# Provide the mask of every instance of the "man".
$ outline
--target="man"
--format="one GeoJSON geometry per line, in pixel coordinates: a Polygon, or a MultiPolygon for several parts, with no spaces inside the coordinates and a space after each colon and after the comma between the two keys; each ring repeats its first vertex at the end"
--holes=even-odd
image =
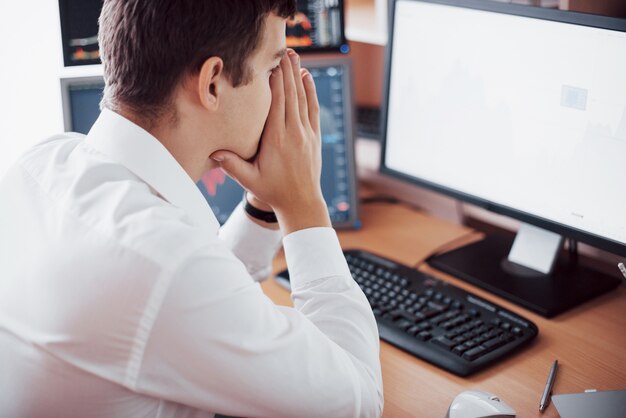
{"type": "Polygon", "coordinates": [[[285,49],[285,19],[295,12],[293,0],[104,0],[99,37],[106,83],[102,113],[87,137],[73,134],[58,135],[37,145],[19,160],[0,183],[0,417],[176,417],[225,415],[279,417],[380,417],[383,403],[377,328],[366,298],[352,280],[322,198],[319,108],[311,75],[299,65],[298,55],[285,49]],[[248,209],[242,203],[222,229],[194,184],[205,171],[220,166],[247,190],[248,209]],[[275,306],[263,293],[255,279],[265,278],[281,237],[292,278],[294,308],[275,306]]]}

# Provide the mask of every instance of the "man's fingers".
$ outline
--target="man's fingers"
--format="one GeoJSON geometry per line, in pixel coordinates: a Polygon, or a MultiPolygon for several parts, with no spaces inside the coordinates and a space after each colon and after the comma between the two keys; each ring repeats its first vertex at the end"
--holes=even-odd
{"type": "Polygon", "coordinates": [[[283,80],[285,100],[285,122],[288,124],[299,120],[299,114],[297,106],[297,93],[292,66],[288,52],[283,58],[280,65],[282,69],[283,80]]]}
{"type": "Polygon", "coordinates": [[[273,124],[274,126],[283,127],[285,122],[285,100],[283,76],[283,72],[280,66],[273,71],[273,72],[270,76],[270,86],[272,94],[272,100],[270,109],[266,123],[266,127],[273,124]]]}
{"type": "Polygon", "coordinates": [[[219,163],[221,168],[232,178],[237,181],[240,185],[246,189],[249,189],[253,180],[257,177],[256,168],[254,164],[243,159],[236,154],[229,151],[217,151],[210,155],[210,158],[219,163]]]}
{"type": "Polygon", "coordinates": [[[309,124],[308,112],[307,107],[307,101],[306,94],[304,89],[303,82],[301,74],[300,61],[300,57],[294,52],[290,50],[288,53],[291,60],[294,79],[297,94],[298,102],[298,108],[301,122],[306,126],[309,124]]]}
{"type": "Polygon", "coordinates": [[[306,95],[308,112],[308,116],[310,124],[314,131],[318,136],[321,134],[320,129],[320,111],[318,99],[316,93],[316,89],[314,81],[312,75],[306,70],[302,70],[302,74],[301,77],[306,95]]]}

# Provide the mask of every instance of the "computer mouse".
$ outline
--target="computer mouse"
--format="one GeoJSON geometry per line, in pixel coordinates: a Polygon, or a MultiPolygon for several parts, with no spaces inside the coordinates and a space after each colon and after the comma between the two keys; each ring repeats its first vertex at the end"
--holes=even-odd
{"type": "Polygon", "coordinates": [[[488,392],[477,390],[468,390],[461,393],[455,397],[450,406],[447,413],[446,418],[509,418],[517,416],[515,410],[496,396],[488,392]]]}

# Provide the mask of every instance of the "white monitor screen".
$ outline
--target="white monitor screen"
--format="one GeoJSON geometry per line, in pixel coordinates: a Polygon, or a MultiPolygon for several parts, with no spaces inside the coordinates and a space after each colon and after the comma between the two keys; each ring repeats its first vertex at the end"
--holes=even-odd
{"type": "Polygon", "coordinates": [[[443,188],[626,245],[626,32],[418,1],[400,0],[396,2],[388,97],[385,156],[383,163],[388,169],[443,188]]]}

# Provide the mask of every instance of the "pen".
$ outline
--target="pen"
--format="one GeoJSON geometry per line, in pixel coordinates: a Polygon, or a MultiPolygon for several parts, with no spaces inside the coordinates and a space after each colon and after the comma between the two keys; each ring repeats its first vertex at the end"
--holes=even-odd
{"type": "Polygon", "coordinates": [[[622,262],[618,263],[618,267],[622,274],[623,274],[624,278],[626,278],[626,268],[622,262]]]}
{"type": "Polygon", "coordinates": [[[540,401],[539,409],[542,413],[548,405],[550,399],[550,395],[556,375],[556,373],[558,366],[558,360],[555,360],[551,368],[544,390],[543,394],[540,401]]]}

